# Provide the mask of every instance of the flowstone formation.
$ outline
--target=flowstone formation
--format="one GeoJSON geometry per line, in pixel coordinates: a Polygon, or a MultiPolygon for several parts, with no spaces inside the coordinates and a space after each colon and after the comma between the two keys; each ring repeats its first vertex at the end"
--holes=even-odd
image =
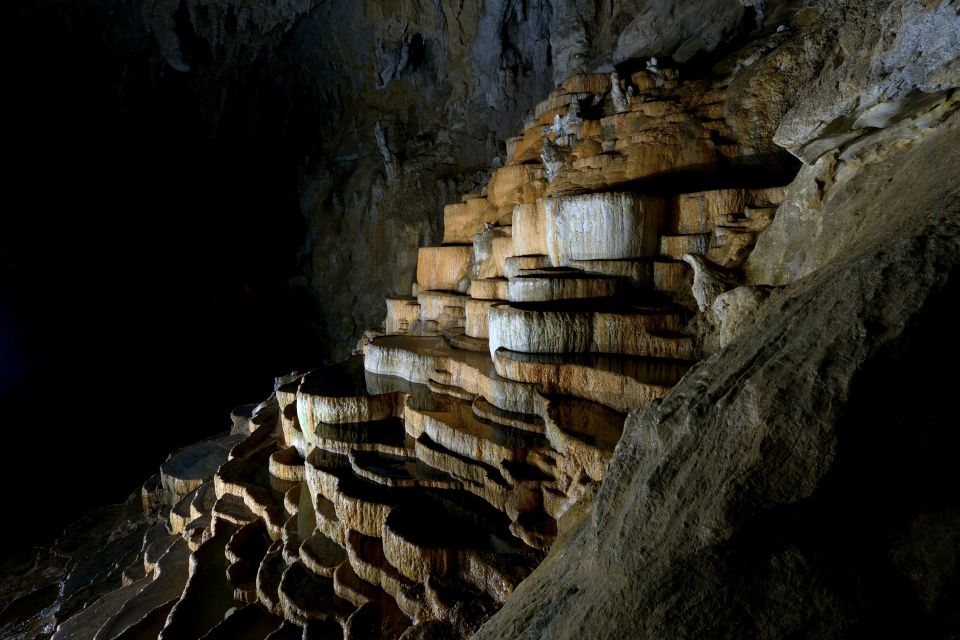
{"type": "MultiPolygon", "coordinates": [[[[469,636],[496,612],[550,551],[564,513],[589,506],[603,479],[629,413],[664,395],[704,352],[697,335],[694,273],[683,258],[721,270],[740,267],[785,194],[774,173],[757,170],[755,150],[735,142],[723,116],[728,77],[681,80],[675,69],[653,68],[623,78],[605,73],[572,76],[535,108],[521,135],[508,140],[510,162],[492,173],[484,189],[444,208],[444,244],[420,249],[410,297],[387,299],[384,327],[368,331],[353,357],[342,363],[284,377],[266,402],[236,410],[232,432],[174,452],[141,493],[145,519],[137,519],[137,504],[124,506],[126,555],[87,592],[58,594],[35,622],[59,640],[86,638],[440,638],[469,636]]],[[[70,554],[70,536],[58,543],[67,583],[85,566],[80,554],[70,554]]]]}
{"type": "MultiPolygon", "coordinates": [[[[778,29],[697,74],[651,59],[642,71],[572,75],[537,106],[482,189],[444,207],[443,242],[419,248],[410,296],[388,298],[384,326],[368,331],[347,361],[282,377],[266,401],[235,410],[231,433],[176,451],[129,504],[103,508],[69,528],[44,561],[25,557],[1,591],[0,623],[15,637],[94,638],[357,638],[818,637],[954,637],[958,628],[956,436],[948,377],[915,375],[935,356],[954,361],[956,341],[948,341],[958,248],[957,79],[945,59],[903,54],[918,42],[938,42],[957,59],[955,9],[901,2],[864,4],[861,16],[842,3],[799,12],[790,28],[778,29]],[[797,176],[774,139],[807,163],[797,176]],[[934,12],[952,28],[929,27],[934,12]],[[823,90],[843,85],[849,96],[823,90]]],[[[396,156],[383,152],[384,174],[395,170],[396,156]]]]}

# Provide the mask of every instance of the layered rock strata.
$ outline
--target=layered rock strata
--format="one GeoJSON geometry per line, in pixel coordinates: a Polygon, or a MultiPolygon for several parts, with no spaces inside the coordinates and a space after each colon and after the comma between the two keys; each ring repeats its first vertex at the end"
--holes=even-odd
{"type": "MultiPolygon", "coordinates": [[[[368,332],[352,359],[280,379],[266,402],[235,410],[232,433],[176,451],[129,503],[101,509],[67,529],[43,563],[30,556],[8,566],[0,622],[22,638],[383,638],[784,637],[956,637],[958,509],[951,379],[923,374],[934,356],[952,363],[957,349],[950,336],[958,252],[956,10],[947,3],[865,2],[856,13],[840,2],[803,10],[787,28],[744,48],[692,80],[651,60],[643,72],[572,75],[537,106],[485,188],[445,207],[443,243],[419,249],[410,295],[387,300],[385,326],[368,332]],[[774,139],[808,163],[786,191],[777,179],[774,139]]],[[[397,163],[381,129],[378,136],[388,178],[397,163]]]]}

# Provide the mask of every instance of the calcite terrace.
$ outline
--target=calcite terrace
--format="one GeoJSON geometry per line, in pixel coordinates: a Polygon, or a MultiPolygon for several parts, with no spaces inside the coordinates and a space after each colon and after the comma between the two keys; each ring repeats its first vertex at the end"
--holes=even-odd
{"type": "MultiPolygon", "coordinates": [[[[387,299],[384,326],[368,331],[352,359],[278,380],[268,400],[235,410],[230,434],[176,451],[142,490],[142,505],[126,505],[119,519],[146,512],[148,523],[133,525],[125,561],[84,597],[85,608],[65,600],[45,618],[57,640],[84,638],[440,638],[468,636],[496,612],[548,553],[568,511],[590,505],[621,435],[626,415],[666,394],[703,354],[697,302],[736,286],[736,273],[783,199],[782,179],[757,169],[757,151],[737,142],[723,115],[728,79],[712,77],[684,81],[676,69],[649,68],[614,80],[607,74],[575,75],[536,106],[522,133],[507,142],[509,162],[492,172],[484,190],[445,207],[443,245],[420,248],[410,296],[387,299]],[[690,263],[704,266],[696,288],[690,263]]],[[[64,565],[74,562],[65,546],[64,565]]]]}

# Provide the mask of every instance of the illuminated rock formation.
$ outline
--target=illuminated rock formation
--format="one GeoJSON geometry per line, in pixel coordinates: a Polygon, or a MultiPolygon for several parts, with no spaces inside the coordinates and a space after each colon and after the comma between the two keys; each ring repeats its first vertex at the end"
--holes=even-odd
{"type": "Polygon", "coordinates": [[[93,638],[115,638],[143,626],[165,638],[226,634],[242,618],[251,629],[302,627],[306,635],[365,628],[376,637],[443,633],[468,636],[499,608],[549,551],[558,532],[557,522],[572,506],[588,504],[603,480],[627,414],[666,394],[702,352],[692,330],[691,274],[681,260],[686,253],[710,254],[723,246],[718,230],[731,220],[753,220],[750,206],[776,207],[784,192],[766,186],[691,192],[671,183],[652,189],[636,188],[637,180],[737,161],[741,151],[734,143],[715,141],[724,124],[703,114],[723,105],[723,80],[680,83],[668,68],[663,79],[641,72],[612,91],[602,76],[573,76],[540,106],[506,166],[492,172],[484,193],[444,207],[444,245],[420,248],[411,297],[387,299],[385,325],[367,337],[360,354],[342,363],[279,380],[274,397],[252,409],[236,411],[234,434],[195,445],[170,456],[148,498],[159,506],[158,522],[144,543],[145,570],[130,575],[127,585],[61,626],[56,638],[76,638],[81,619],[101,626],[93,638]],[[535,162],[544,144],[564,147],[563,157],[551,169],[535,162]],[[245,605],[223,620],[228,608],[245,605]]]}
{"type": "MultiPolygon", "coordinates": [[[[736,559],[786,535],[808,500],[815,500],[835,451],[827,420],[840,420],[847,387],[879,336],[910,324],[902,306],[884,307],[894,290],[879,274],[891,272],[918,302],[956,258],[956,218],[927,215],[921,235],[907,217],[884,223],[908,239],[867,253],[852,232],[798,257],[790,246],[825,229],[806,225],[809,200],[831,196],[861,206],[883,180],[906,187],[903,176],[870,177],[878,159],[895,159],[906,172],[923,155],[903,142],[929,136],[939,160],[955,140],[955,97],[948,91],[901,111],[876,109],[858,115],[872,129],[897,128],[898,135],[852,132],[787,142],[803,158],[814,161],[791,186],[769,150],[733,125],[728,102],[752,48],[690,79],[655,61],[628,77],[593,72],[571,76],[534,108],[520,135],[509,140],[507,163],[492,172],[484,190],[445,206],[443,242],[419,248],[410,295],[388,298],[383,326],[369,330],[350,359],[277,380],[273,394],[261,404],[236,410],[232,433],[176,451],[142,490],[143,523],[137,504],[111,513],[114,530],[128,530],[124,559],[78,611],[59,619],[55,638],[420,638],[607,637],[682,637],[685,622],[717,638],[714,615],[748,638],[753,621],[727,574],[748,581],[736,559]],[[855,256],[821,277],[834,283],[825,294],[808,275],[840,254],[839,245],[855,256]],[[738,526],[772,504],[789,511],[763,517],[737,539],[738,526]],[[778,410],[773,394],[792,393],[805,400],[778,410]],[[922,270],[913,282],[902,273],[911,253],[922,270]],[[755,336],[745,329],[766,310],[770,313],[755,336]]],[[[801,545],[751,559],[777,589],[757,596],[765,603],[804,596],[789,571],[804,572],[816,554],[801,545]]],[[[776,617],[769,606],[767,624],[791,633],[816,621],[776,617]]],[[[839,518],[860,493],[842,494],[824,510],[839,518]]],[[[386,171],[395,180],[397,159],[385,151],[386,171]]],[[[897,535],[923,539],[914,521],[897,535]]],[[[813,547],[821,531],[795,533],[813,547]]],[[[870,460],[845,472],[870,472],[870,460]]],[[[772,34],[767,41],[772,51],[784,36],[772,34]]],[[[955,514],[933,518],[940,527],[955,514]]]]}

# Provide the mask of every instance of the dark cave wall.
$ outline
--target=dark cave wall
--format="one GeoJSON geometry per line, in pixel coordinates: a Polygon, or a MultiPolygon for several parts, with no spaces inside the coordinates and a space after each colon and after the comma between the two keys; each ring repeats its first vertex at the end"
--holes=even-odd
{"type": "Polygon", "coordinates": [[[502,141],[515,128],[535,97],[549,91],[549,4],[535,2],[524,11],[489,2],[481,11],[474,5],[457,10],[439,5],[423,11],[408,7],[401,10],[343,2],[318,7],[301,24],[293,39],[293,59],[321,61],[309,74],[307,83],[329,105],[317,127],[320,133],[303,178],[302,208],[311,232],[305,248],[305,287],[321,298],[319,331],[328,338],[332,355],[342,356],[366,327],[379,325],[384,313],[382,297],[409,293],[415,269],[417,246],[439,243],[442,233],[442,207],[464,192],[480,188],[480,172],[502,153],[502,141]],[[344,31],[328,35],[329,26],[338,20],[344,31]],[[382,149],[377,140],[377,130],[382,131],[382,149]]]}
{"type": "Polygon", "coordinates": [[[320,359],[305,339],[290,345],[277,341],[275,335],[308,335],[307,308],[290,295],[289,280],[299,272],[296,254],[306,230],[299,210],[297,165],[289,166],[286,143],[269,120],[256,127],[237,109],[216,118],[202,107],[203,85],[192,75],[175,72],[163,59],[136,3],[92,2],[14,2],[0,6],[0,65],[6,88],[0,111],[5,160],[3,212],[0,219],[0,409],[8,429],[0,481],[7,487],[30,486],[30,491],[7,491],[6,505],[31,525],[7,530],[2,556],[22,545],[49,542],[65,525],[97,504],[122,501],[155,471],[170,450],[229,427],[229,409],[270,393],[273,377],[320,359]]]}

